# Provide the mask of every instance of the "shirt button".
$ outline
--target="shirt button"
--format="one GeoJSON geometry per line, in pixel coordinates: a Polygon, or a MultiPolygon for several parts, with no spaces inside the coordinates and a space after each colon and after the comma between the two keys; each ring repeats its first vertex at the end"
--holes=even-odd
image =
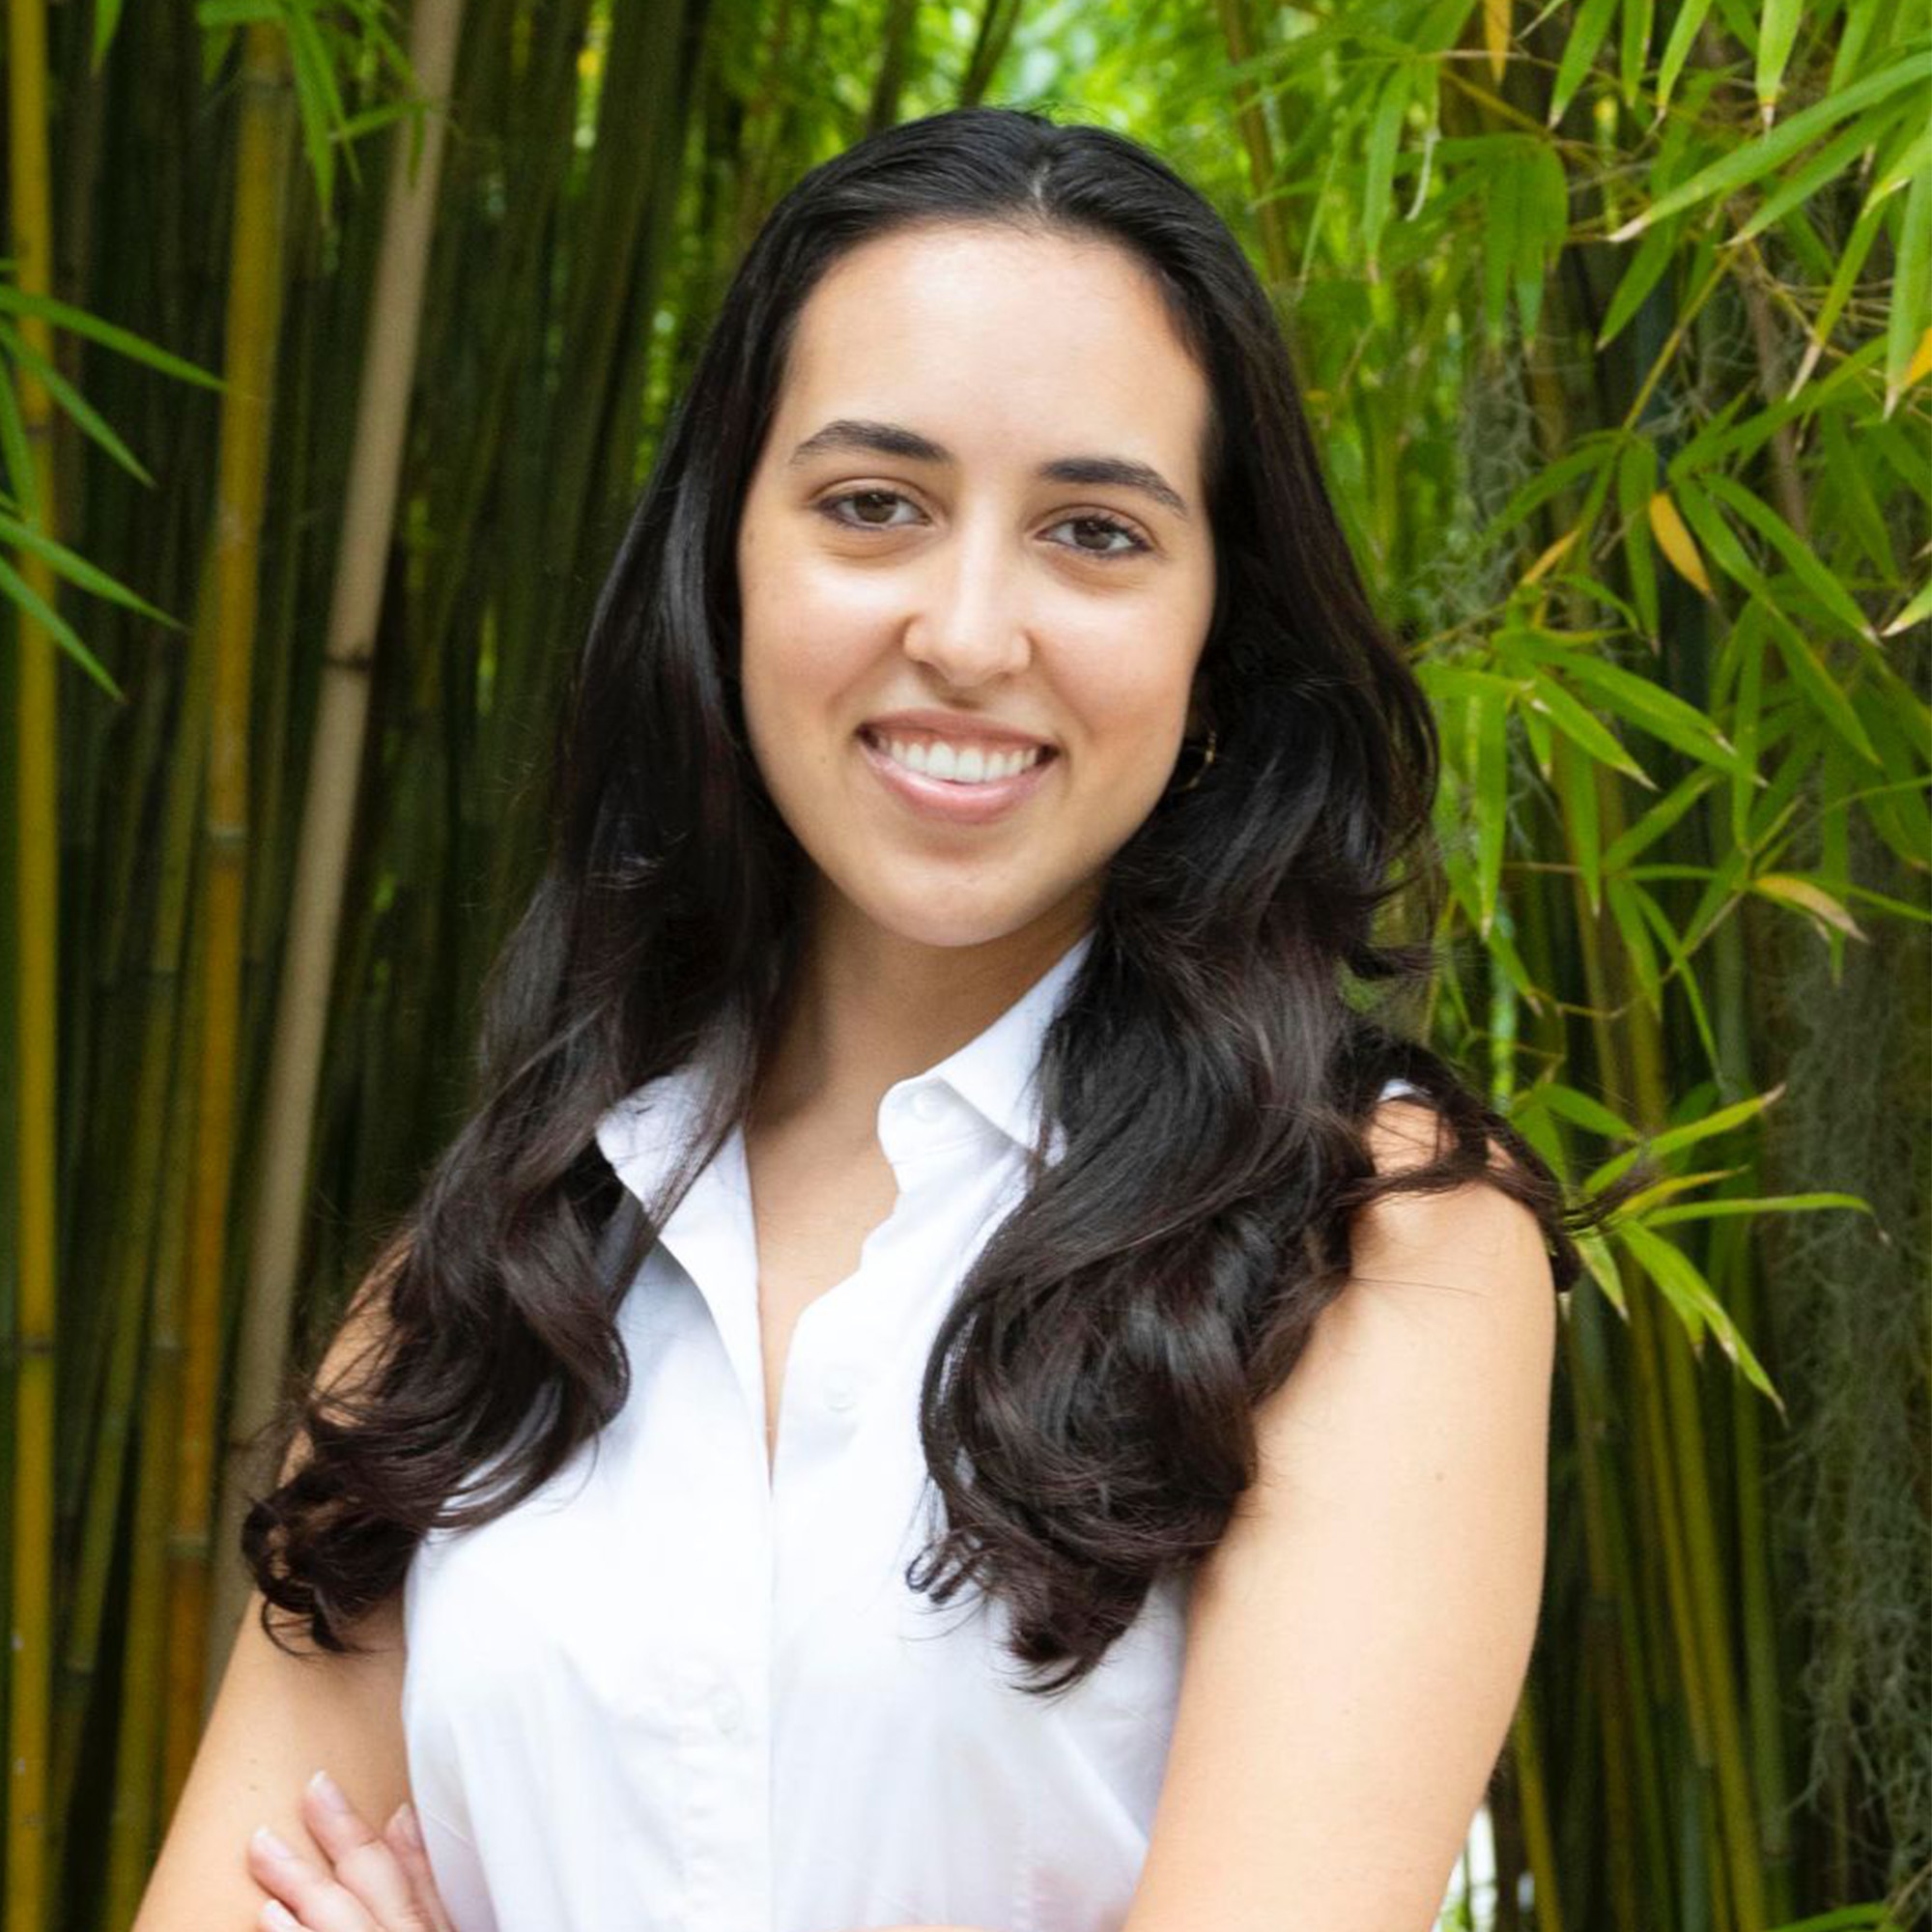
{"type": "Polygon", "coordinates": [[[913,1115],[920,1122],[929,1124],[939,1120],[944,1113],[946,1103],[943,1094],[934,1087],[925,1087],[918,1090],[913,1094],[910,1104],[913,1115]]]}
{"type": "Polygon", "coordinates": [[[856,1388],[850,1376],[843,1373],[835,1373],[827,1377],[824,1389],[825,1400],[829,1407],[841,1411],[851,1408],[857,1398],[856,1388]]]}
{"type": "Polygon", "coordinates": [[[742,1719],[742,1702],[734,1689],[728,1686],[722,1686],[713,1693],[710,1706],[713,1716],[721,1730],[728,1733],[737,1730],[742,1719]]]}

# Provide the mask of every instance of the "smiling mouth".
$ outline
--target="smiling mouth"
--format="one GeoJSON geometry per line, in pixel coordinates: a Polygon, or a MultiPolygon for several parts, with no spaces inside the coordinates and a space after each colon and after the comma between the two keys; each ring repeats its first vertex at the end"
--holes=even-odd
{"type": "Polygon", "coordinates": [[[1056,748],[1042,745],[1024,747],[958,745],[931,733],[886,734],[867,724],[857,734],[867,747],[897,769],[931,781],[956,785],[962,790],[996,785],[1015,779],[1057,756],[1056,748]]]}

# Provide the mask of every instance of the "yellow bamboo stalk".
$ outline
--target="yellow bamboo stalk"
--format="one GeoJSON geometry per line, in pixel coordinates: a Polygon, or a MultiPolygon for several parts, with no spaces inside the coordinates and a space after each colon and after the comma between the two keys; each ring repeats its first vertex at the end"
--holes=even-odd
{"type": "MultiPolygon", "coordinates": [[[[274,1025],[256,1202],[215,1544],[214,1610],[208,1623],[205,1682],[215,1684],[247,1601],[250,1581],[238,1558],[241,1523],[255,1480],[254,1445],[271,1415],[285,1361],[304,1222],[307,1172],[368,712],[372,659],[392,528],[436,210],[446,116],[440,104],[426,114],[418,165],[409,167],[412,129],[399,123],[365,341],[364,369],[327,635],[319,715],[311,753],[274,1025]]],[[[464,0],[416,0],[408,53],[418,92],[441,104],[451,89],[464,0]]]]}
{"type": "MultiPolygon", "coordinates": [[[[7,1667],[9,1702],[6,1921],[8,1932],[41,1932],[46,1921],[54,1490],[54,1395],[57,1240],[56,1146],[57,823],[57,700],[55,641],[43,626],[21,611],[15,613],[18,692],[15,751],[16,894],[16,1191],[15,1435],[12,1522],[12,1615],[7,1667]]],[[[29,295],[52,295],[44,0],[9,0],[9,213],[18,287],[29,295]]],[[[18,406],[28,443],[39,528],[57,537],[52,402],[42,383],[23,367],[18,374],[18,406]]],[[[39,554],[24,551],[15,565],[30,587],[51,607],[57,596],[53,570],[39,554]]],[[[43,318],[23,314],[15,320],[30,350],[52,361],[51,329],[43,318]]]]}
{"type": "Polygon", "coordinates": [[[1512,1748],[1520,1790],[1524,1847],[1534,1885],[1536,1932],[1563,1932],[1564,1924],[1557,1880],[1557,1867],[1533,1695],[1526,1685],[1512,1723],[1512,1748]]]}
{"type": "Polygon", "coordinates": [[[213,1424],[221,1340],[221,1300],[232,1158],[246,831],[249,687],[258,587],[259,539],[270,438],[275,357],[282,305],[285,191],[294,110],[286,46],[278,25],[256,21],[244,30],[241,54],[236,186],[230,260],[214,547],[214,605],[199,906],[204,934],[197,1113],[184,1321],[181,1406],[170,1567],[167,1707],[164,1751],[164,1809],[174,1811],[201,1733],[213,1424]]]}

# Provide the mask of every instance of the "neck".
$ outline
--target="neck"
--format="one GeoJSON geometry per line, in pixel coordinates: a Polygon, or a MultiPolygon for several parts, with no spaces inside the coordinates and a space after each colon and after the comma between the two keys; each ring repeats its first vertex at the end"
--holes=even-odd
{"type": "Polygon", "coordinates": [[[844,1122],[857,1141],[874,1133],[878,1104],[888,1088],[933,1065],[978,1036],[1058,961],[1093,921],[1092,899],[1065,901],[1031,923],[998,939],[961,947],[928,945],[881,926],[840,896],[822,890],[810,913],[808,941],[753,1111],[757,1126],[776,1127],[807,1116],[835,1137],[844,1122]]]}

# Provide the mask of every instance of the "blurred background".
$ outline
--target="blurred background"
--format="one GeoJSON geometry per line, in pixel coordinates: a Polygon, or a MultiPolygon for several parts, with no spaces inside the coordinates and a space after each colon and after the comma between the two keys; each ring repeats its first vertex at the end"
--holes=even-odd
{"type": "Polygon", "coordinates": [[[1107,125],[1150,143],[1217,203],[1275,298],[1357,557],[1435,701],[1448,762],[1438,819],[1452,884],[1428,1030],[1578,1183],[1605,1180],[1646,1148],[1664,1175],[1591,1250],[1559,1338],[1547,1605],[1527,1690],[1441,1922],[1477,1932],[1753,1932],[1924,1924],[1932,1914],[1932,41],[1924,10],[1866,0],[1396,0],[1304,8],[1234,0],[215,0],[188,7],[14,0],[7,16],[7,255],[0,282],[0,611],[11,634],[0,689],[0,1337],[7,1617],[4,1932],[127,1927],[242,1611],[238,1520],[263,1471],[252,1439],[467,1106],[479,979],[536,874],[543,768],[563,678],[715,301],[763,213],[803,170],[890,122],[982,99],[1107,125]]]}

